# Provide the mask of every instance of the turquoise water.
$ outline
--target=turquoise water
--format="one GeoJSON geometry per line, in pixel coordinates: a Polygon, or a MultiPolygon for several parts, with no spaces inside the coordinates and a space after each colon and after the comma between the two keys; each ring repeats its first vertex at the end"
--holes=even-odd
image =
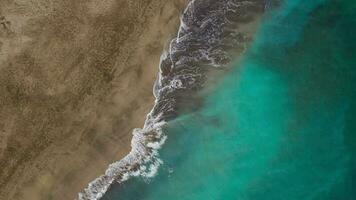
{"type": "Polygon", "coordinates": [[[322,200],[356,200],[356,184],[355,161],[356,141],[355,137],[356,123],[356,91],[355,87],[356,75],[356,4],[350,0],[315,0],[311,1],[291,0],[283,3],[281,7],[267,15],[251,48],[241,62],[237,63],[232,73],[224,78],[213,93],[207,97],[206,103],[200,111],[185,115],[170,123],[166,129],[169,138],[161,151],[161,157],[164,163],[156,177],[151,179],[134,178],[122,185],[113,187],[103,199],[109,200],[168,200],[172,199],[187,200],[215,200],[219,199],[234,200],[295,200],[299,199],[322,200]]]}

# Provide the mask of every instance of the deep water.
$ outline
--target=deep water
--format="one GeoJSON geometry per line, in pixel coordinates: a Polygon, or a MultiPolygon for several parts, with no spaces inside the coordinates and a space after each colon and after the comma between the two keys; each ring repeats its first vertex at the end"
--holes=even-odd
{"type": "Polygon", "coordinates": [[[356,5],[353,0],[290,0],[282,3],[280,7],[267,14],[253,44],[241,61],[235,65],[233,71],[221,81],[214,92],[207,97],[205,105],[197,112],[187,114],[169,123],[165,131],[169,137],[161,152],[161,157],[164,163],[155,178],[147,180],[138,177],[131,179],[122,185],[115,185],[103,199],[110,200],[257,200],[356,200],[356,186],[355,161],[356,141],[355,137],[356,127],[356,5]]]}

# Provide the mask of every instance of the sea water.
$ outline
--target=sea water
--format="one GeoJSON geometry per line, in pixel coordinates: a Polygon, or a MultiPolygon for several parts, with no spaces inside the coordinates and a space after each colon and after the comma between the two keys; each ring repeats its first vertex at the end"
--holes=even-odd
{"type": "Polygon", "coordinates": [[[160,151],[160,156],[163,162],[156,177],[151,179],[133,178],[123,184],[113,186],[103,199],[110,200],[240,200],[356,200],[356,186],[355,161],[356,141],[355,137],[356,127],[356,5],[353,0],[286,0],[267,14],[253,43],[242,60],[235,64],[234,68],[216,87],[206,98],[206,102],[200,110],[185,114],[170,122],[165,130],[168,140],[160,151]]]}

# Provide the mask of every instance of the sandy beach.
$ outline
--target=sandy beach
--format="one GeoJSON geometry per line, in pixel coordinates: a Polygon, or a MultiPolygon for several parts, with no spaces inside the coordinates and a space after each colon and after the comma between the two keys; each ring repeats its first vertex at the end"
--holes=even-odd
{"type": "Polygon", "coordinates": [[[0,200],[60,200],[76,198],[78,193],[91,181],[103,173],[109,164],[124,157],[130,150],[131,132],[133,128],[142,127],[146,115],[152,107],[154,100],[152,89],[157,72],[160,56],[169,39],[173,38],[179,23],[179,16],[186,3],[186,0],[137,0],[133,1],[115,0],[32,0],[28,1],[18,0],[0,1],[0,200]]]}

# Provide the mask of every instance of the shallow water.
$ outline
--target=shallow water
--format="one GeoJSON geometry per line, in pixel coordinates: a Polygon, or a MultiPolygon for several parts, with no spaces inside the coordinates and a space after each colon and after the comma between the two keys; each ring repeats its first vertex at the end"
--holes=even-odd
{"type": "Polygon", "coordinates": [[[168,138],[160,153],[164,163],[156,177],[151,179],[133,178],[121,185],[116,185],[105,195],[104,200],[139,200],[178,199],[182,200],[213,199],[237,199],[241,200],[276,199],[291,200],[295,199],[332,200],[338,199],[351,200],[356,198],[355,167],[356,94],[354,81],[356,80],[356,40],[356,4],[350,0],[316,0],[310,1],[290,0],[285,2],[277,9],[267,14],[255,41],[242,61],[236,64],[233,71],[221,81],[214,92],[206,98],[206,102],[201,110],[182,116],[168,124],[166,131],[168,138]]]}

